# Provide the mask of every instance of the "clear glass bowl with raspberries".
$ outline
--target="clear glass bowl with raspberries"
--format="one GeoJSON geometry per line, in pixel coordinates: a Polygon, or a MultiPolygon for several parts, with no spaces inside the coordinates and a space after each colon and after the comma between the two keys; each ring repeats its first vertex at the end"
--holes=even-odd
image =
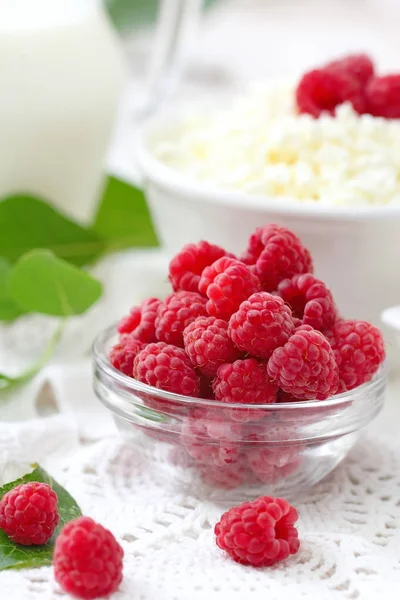
{"type": "Polygon", "coordinates": [[[169,263],[169,278],[173,291],[166,299],[149,298],[134,308],[120,322],[101,333],[94,343],[94,389],[100,400],[110,409],[121,432],[136,444],[145,472],[176,491],[233,501],[265,494],[293,496],[321,480],[346,456],[365,426],[375,417],[383,405],[387,375],[384,342],[378,328],[364,321],[342,319],[332,293],[322,281],[314,276],[312,257],[295,234],[284,227],[272,224],[257,229],[249,240],[247,249],[238,258],[213,244],[203,241],[185,246],[169,263]]]}

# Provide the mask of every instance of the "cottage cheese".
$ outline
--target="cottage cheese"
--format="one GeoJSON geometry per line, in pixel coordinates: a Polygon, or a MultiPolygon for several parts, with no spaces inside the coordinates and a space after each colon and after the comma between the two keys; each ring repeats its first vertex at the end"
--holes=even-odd
{"type": "Polygon", "coordinates": [[[232,106],[214,112],[204,111],[186,117],[172,137],[157,144],[155,154],[162,162],[183,174],[201,182],[212,184],[219,188],[237,190],[256,195],[265,195],[279,200],[288,198],[301,202],[316,202],[328,205],[355,206],[400,204],[400,121],[377,118],[367,115],[359,116],[348,103],[338,107],[335,118],[327,115],[316,120],[307,115],[296,115],[293,88],[283,84],[274,87],[258,86],[253,88],[242,98],[235,101],[232,106]]]}

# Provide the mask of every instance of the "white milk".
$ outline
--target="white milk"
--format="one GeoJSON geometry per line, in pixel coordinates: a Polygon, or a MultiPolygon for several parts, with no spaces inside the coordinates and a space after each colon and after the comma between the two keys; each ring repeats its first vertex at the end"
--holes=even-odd
{"type": "Polygon", "coordinates": [[[93,211],[104,177],[103,165],[112,132],[125,71],[125,67],[118,40],[96,0],[0,0],[0,198],[15,192],[29,192],[47,199],[64,212],[80,220],[87,220],[93,211]]]}

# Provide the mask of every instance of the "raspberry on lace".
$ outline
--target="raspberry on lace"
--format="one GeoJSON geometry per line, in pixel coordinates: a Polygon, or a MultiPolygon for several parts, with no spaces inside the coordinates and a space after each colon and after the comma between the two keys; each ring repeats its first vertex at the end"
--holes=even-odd
{"type": "Polygon", "coordinates": [[[328,341],[323,334],[315,330],[311,331],[299,330],[291,336],[284,346],[276,349],[269,360],[267,368],[269,376],[281,387],[283,391],[301,400],[324,400],[335,394],[338,388],[339,382],[338,368],[333,351],[328,341]]]}
{"type": "Polygon", "coordinates": [[[133,363],[136,356],[145,346],[146,344],[132,337],[132,334],[122,334],[118,342],[113,347],[110,352],[110,362],[116,369],[128,376],[133,377],[133,363]]]}
{"type": "Polygon", "coordinates": [[[385,352],[384,341],[381,333],[378,328],[367,322],[354,320],[343,320],[337,322],[325,335],[331,344],[339,369],[339,392],[350,390],[358,386],[371,380],[371,379],[385,359],[385,352]]]}
{"type": "Polygon", "coordinates": [[[290,307],[294,316],[301,319],[304,325],[309,325],[315,329],[322,331],[331,327],[338,318],[338,312],[332,294],[325,284],[311,274],[307,273],[302,275],[296,275],[289,279],[283,280],[278,286],[278,292],[280,296],[290,307]]]}
{"type": "Polygon", "coordinates": [[[228,335],[228,325],[226,321],[212,317],[199,317],[184,329],[183,336],[185,349],[193,365],[201,371],[206,376],[211,378],[215,376],[218,369],[222,364],[232,362],[239,358],[240,353],[228,335]]]}
{"type": "Polygon", "coordinates": [[[135,379],[141,382],[165,391],[188,396],[198,397],[200,389],[200,380],[184,350],[175,346],[162,342],[149,344],[142,350],[137,355],[134,360],[133,371],[133,375],[135,379]]]}
{"type": "Polygon", "coordinates": [[[274,224],[270,224],[264,227],[256,229],[249,240],[247,249],[241,258],[246,264],[254,265],[254,269],[261,281],[264,290],[270,292],[274,291],[282,280],[291,277],[296,274],[313,273],[313,265],[310,253],[295,234],[286,228],[274,224]]]}
{"type": "Polygon", "coordinates": [[[228,319],[238,308],[240,304],[252,294],[260,290],[260,281],[243,262],[229,257],[223,257],[204,269],[199,284],[199,291],[208,297],[207,308],[208,314],[222,319],[228,319]]]}
{"type": "Polygon", "coordinates": [[[291,310],[282,299],[267,292],[258,292],[251,296],[241,304],[237,312],[230,317],[228,332],[235,345],[241,350],[255,357],[268,359],[276,348],[285,344],[295,329],[291,310]]]}
{"type": "Polygon", "coordinates": [[[265,566],[270,566],[279,561],[285,560],[292,554],[296,554],[300,546],[297,529],[294,525],[298,519],[298,514],[295,508],[284,499],[264,496],[252,502],[246,502],[225,512],[215,527],[216,542],[219,547],[226,552],[237,562],[242,564],[260,567],[265,566]]]}
{"type": "Polygon", "coordinates": [[[31,482],[18,485],[5,494],[0,501],[0,527],[11,540],[18,544],[25,545],[41,545],[47,543],[52,536],[59,522],[58,501],[57,494],[49,484],[38,482],[31,482]]]}
{"type": "Polygon", "coordinates": [[[206,299],[197,292],[180,291],[169,295],[159,306],[155,323],[156,329],[156,336],[159,341],[168,343],[176,346],[183,347],[183,332],[186,327],[199,316],[207,316],[206,305],[206,299]]]}
{"type": "Polygon", "coordinates": [[[369,80],[366,89],[366,95],[369,113],[377,117],[382,117],[388,119],[400,119],[400,75],[395,74],[379,77],[374,77],[369,80]]]}
{"type": "Polygon", "coordinates": [[[325,113],[334,116],[336,107],[345,102],[349,102],[357,113],[362,114],[366,111],[366,103],[362,87],[357,79],[345,72],[324,68],[326,69],[315,69],[306,73],[301,79],[296,90],[296,102],[299,113],[306,113],[316,118],[325,113]]]}
{"type": "Polygon", "coordinates": [[[201,275],[204,269],[223,256],[233,256],[217,245],[211,244],[206,241],[201,241],[196,244],[191,243],[184,246],[180,252],[172,259],[169,265],[169,279],[175,292],[176,291],[183,290],[197,292],[201,275]]]}
{"type": "Polygon", "coordinates": [[[111,532],[88,517],[80,517],[68,523],[64,526],[56,541],[53,560],[55,578],[66,592],[83,599],[92,599],[107,596],[117,590],[122,580],[123,562],[123,550],[111,532]]]}
{"type": "Polygon", "coordinates": [[[329,71],[343,73],[349,75],[358,81],[361,86],[365,87],[370,78],[374,75],[374,66],[373,62],[369,56],[365,54],[359,54],[355,55],[350,55],[338,60],[332,61],[325,66],[325,69],[329,71]]]}
{"type": "Polygon", "coordinates": [[[233,408],[228,411],[229,416],[234,420],[243,422],[263,418],[264,414],[262,409],[257,410],[256,406],[276,402],[277,398],[278,386],[272,381],[268,374],[266,365],[258,362],[253,358],[238,360],[233,363],[222,365],[218,370],[217,375],[213,382],[213,387],[216,400],[229,405],[233,403],[254,405],[256,408],[238,407],[233,408]]]}
{"type": "Polygon", "coordinates": [[[146,343],[154,342],[156,341],[155,328],[155,321],[158,308],[161,303],[159,299],[151,297],[143,301],[139,306],[135,306],[131,309],[129,314],[120,321],[117,329],[120,334],[131,334],[132,337],[146,343]]]}

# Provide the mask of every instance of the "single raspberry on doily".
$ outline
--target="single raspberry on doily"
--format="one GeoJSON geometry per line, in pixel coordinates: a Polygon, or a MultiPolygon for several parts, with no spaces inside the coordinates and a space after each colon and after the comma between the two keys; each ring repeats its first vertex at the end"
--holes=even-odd
{"type": "Polygon", "coordinates": [[[18,485],[5,494],[0,501],[0,527],[12,541],[18,544],[26,546],[35,545],[41,545],[47,543],[53,534],[60,520],[57,494],[49,484],[38,482],[31,482],[18,485]]]}
{"type": "Polygon", "coordinates": [[[338,317],[338,312],[331,292],[322,281],[318,279],[308,272],[308,274],[296,275],[289,279],[283,280],[278,286],[277,290],[280,296],[290,307],[294,316],[301,319],[303,324],[309,325],[316,329],[323,331],[332,326],[338,317]]]}
{"type": "Polygon", "coordinates": [[[295,328],[291,311],[281,298],[272,295],[267,292],[259,292],[252,295],[240,305],[238,311],[230,317],[228,331],[232,340],[239,349],[257,358],[268,359],[276,348],[286,343],[295,328]]]}
{"type": "Polygon", "coordinates": [[[183,347],[183,332],[186,327],[199,316],[207,316],[206,305],[206,299],[197,292],[180,291],[169,295],[159,306],[155,322],[156,332],[156,336],[159,341],[168,343],[176,346],[183,347]]]}
{"type": "Polygon", "coordinates": [[[276,349],[269,360],[267,369],[269,375],[279,386],[284,391],[301,400],[324,400],[335,394],[338,388],[339,382],[338,368],[334,354],[330,344],[323,334],[315,330],[310,331],[300,330],[293,334],[284,346],[276,349]]]}
{"type": "Polygon", "coordinates": [[[199,317],[184,329],[183,336],[185,349],[193,365],[202,372],[206,376],[211,378],[215,376],[218,369],[222,364],[234,361],[240,357],[240,352],[235,346],[233,342],[228,335],[228,325],[226,321],[212,317],[199,317]]]}
{"type": "Polygon", "coordinates": [[[228,253],[222,248],[203,240],[196,244],[192,243],[186,245],[174,256],[169,265],[169,279],[175,292],[176,291],[183,290],[197,292],[202,272],[207,267],[223,256],[229,256],[234,258],[233,254],[228,253]]]}
{"type": "Polygon", "coordinates": [[[325,335],[331,344],[339,369],[339,392],[350,390],[358,386],[371,380],[371,379],[385,359],[385,350],[384,341],[381,333],[376,327],[369,323],[364,321],[350,320],[343,320],[337,322],[325,335]]]}
{"type": "Polygon", "coordinates": [[[183,349],[163,342],[150,344],[138,353],[134,360],[133,373],[135,379],[146,384],[166,391],[184,395],[198,397],[200,388],[200,380],[183,349]]]}
{"type": "Polygon", "coordinates": [[[199,284],[199,291],[208,297],[207,308],[208,314],[222,319],[228,319],[236,311],[240,304],[252,294],[260,290],[260,282],[257,276],[241,261],[227,257],[223,257],[204,269],[199,284]]]}
{"type": "Polygon", "coordinates": [[[259,228],[250,236],[247,249],[241,257],[244,262],[252,267],[261,281],[263,290],[270,292],[274,291],[282,280],[297,274],[313,272],[313,265],[311,256],[298,237],[291,231],[283,227],[274,224],[270,224],[259,228]]]}
{"type": "Polygon", "coordinates": [[[93,599],[105,596],[116,591],[122,581],[123,561],[123,550],[112,533],[88,517],[79,517],[65,525],[56,541],[53,560],[55,578],[66,592],[83,599],[93,599]]]}
{"type": "Polygon", "coordinates": [[[146,343],[154,342],[156,341],[155,328],[155,321],[158,308],[161,303],[159,299],[151,297],[145,300],[138,306],[133,307],[128,315],[123,318],[118,325],[118,332],[121,334],[131,334],[132,337],[146,343]]]}
{"type": "Polygon", "coordinates": [[[216,542],[219,547],[226,552],[238,563],[255,566],[270,566],[279,561],[285,560],[292,554],[296,554],[300,546],[297,529],[294,525],[299,517],[295,508],[284,499],[265,496],[251,502],[246,502],[225,512],[215,527],[216,542]]]}

